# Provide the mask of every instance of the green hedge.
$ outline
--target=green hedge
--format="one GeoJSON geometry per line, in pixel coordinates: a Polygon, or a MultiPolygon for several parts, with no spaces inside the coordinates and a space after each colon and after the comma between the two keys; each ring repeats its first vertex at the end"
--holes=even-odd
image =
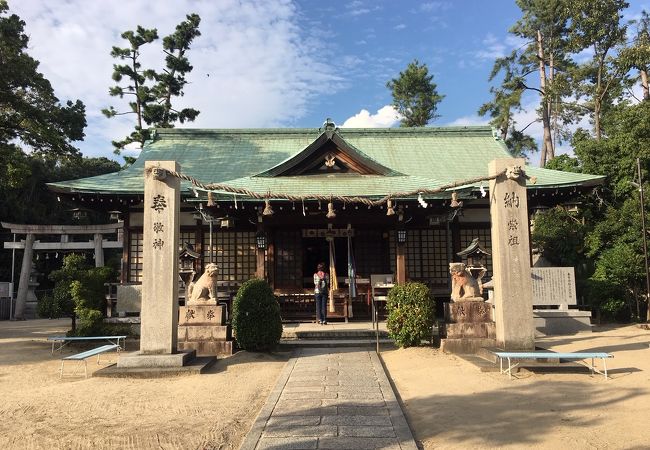
{"type": "Polygon", "coordinates": [[[387,326],[390,335],[400,347],[418,346],[422,340],[428,340],[431,335],[435,312],[434,303],[430,297],[428,286],[421,283],[408,283],[401,285],[397,285],[389,291],[387,306],[388,313],[387,326]]]}
{"type": "Polygon", "coordinates": [[[233,303],[232,325],[238,345],[242,349],[254,351],[267,351],[276,347],[282,335],[282,325],[280,313],[280,307],[268,283],[261,279],[252,279],[245,282],[239,289],[233,303]]]}

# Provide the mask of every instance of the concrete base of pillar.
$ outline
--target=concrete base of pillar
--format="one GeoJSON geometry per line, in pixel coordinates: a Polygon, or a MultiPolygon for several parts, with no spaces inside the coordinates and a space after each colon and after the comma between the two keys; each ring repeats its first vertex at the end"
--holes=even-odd
{"type": "Polygon", "coordinates": [[[533,313],[535,329],[538,336],[570,335],[582,332],[591,332],[591,311],[569,310],[534,310],[533,313]]]}
{"type": "Polygon", "coordinates": [[[463,354],[477,354],[484,347],[494,347],[496,343],[495,339],[481,338],[464,338],[450,339],[441,339],[441,350],[446,353],[463,354]]]}
{"type": "Polygon", "coordinates": [[[233,341],[191,341],[183,342],[179,341],[178,344],[179,350],[194,350],[198,356],[231,356],[233,353],[233,341]]]}
{"type": "Polygon", "coordinates": [[[195,358],[196,352],[192,350],[188,351],[183,351],[172,354],[144,354],[139,351],[135,352],[125,353],[120,355],[117,364],[117,368],[142,368],[153,369],[158,368],[181,367],[185,365],[190,361],[195,358]]]}
{"type": "Polygon", "coordinates": [[[216,361],[216,357],[197,357],[188,362],[187,364],[179,367],[161,367],[149,368],[145,367],[127,368],[121,368],[114,364],[93,372],[92,377],[128,378],[154,378],[187,375],[193,375],[205,373],[208,369],[214,365],[216,361]]]}

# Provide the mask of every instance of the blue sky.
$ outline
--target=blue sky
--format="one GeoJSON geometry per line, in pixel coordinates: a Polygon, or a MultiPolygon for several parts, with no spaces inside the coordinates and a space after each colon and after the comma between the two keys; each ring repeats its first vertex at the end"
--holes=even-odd
{"type": "MultiPolygon", "coordinates": [[[[520,45],[506,30],[520,17],[520,11],[512,0],[405,1],[333,0],[325,2],[306,0],[213,0],[209,1],[149,0],[114,1],[108,0],[69,0],[53,2],[46,0],[9,0],[10,10],[26,21],[30,42],[30,54],[41,62],[41,70],[52,83],[61,100],[80,98],[86,105],[88,124],[85,141],[78,144],[84,155],[113,157],[110,141],[124,137],[133,125],[129,116],[108,120],[99,111],[110,104],[123,111],[126,102],[108,96],[113,61],[109,54],[112,45],[123,45],[120,33],[140,25],[150,28],[157,27],[161,36],[168,35],[187,13],[196,12],[202,17],[201,35],[188,55],[195,69],[189,76],[190,82],[177,106],[192,106],[202,111],[195,123],[184,126],[208,128],[319,127],[328,116],[341,126],[396,126],[398,121],[389,106],[392,98],[385,84],[416,58],[429,66],[440,93],[446,96],[439,106],[440,118],[430,125],[465,125],[486,123],[475,114],[480,105],[489,99],[488,76],[495,58],[520,45]]],[[[158,68],[162,61],[159,42],[143,51],[143,65],[158,68]]],[[[521,127],[534,120],[535,96],[524,99],[525,110],[515,116],[521,127]]],[[[650,9],[650,0],[632,0],[625,18],[634,18],[643,9],[650,9]]],[[[537,137],[542,132],[535,123],[527,130],[537,137]]]]}

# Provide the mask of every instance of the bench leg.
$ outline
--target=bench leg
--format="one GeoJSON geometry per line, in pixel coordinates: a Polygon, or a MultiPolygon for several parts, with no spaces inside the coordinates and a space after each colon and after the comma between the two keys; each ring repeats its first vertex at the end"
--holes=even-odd
{"type": "Polygon", "coordinates": [[[60,380],[62,377],[62,375],[64,367],[64,360],[61,361],[60,376],[60,380]]]}
{"type": "Polygon", "coordinates": [[[508,369],[509,379],[512,379],[512,374],[511,359],[512,358],[508,357],[508,369]]]}
{"type": "Polygon", "coordinates": [[[604,375],[607,381],[608,378],[607,371],[606,358],[601,359],[603,360],[604,368],[604,375]]]}

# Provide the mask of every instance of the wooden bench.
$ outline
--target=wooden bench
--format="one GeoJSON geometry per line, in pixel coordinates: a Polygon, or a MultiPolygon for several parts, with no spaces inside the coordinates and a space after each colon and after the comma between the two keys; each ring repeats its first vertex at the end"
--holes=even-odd
{"type": "MultiPolygon", "coordinates": [[[[86,359],[93,356],[98,355],[97,364],[101,363],[100,362],[100,357],[102,353],[114,350],[120,351],[120,347],[116,344],[107,344],[100,347],[89,350],[76,354],[65,357],[62,360],[60,371],[60,379],[63,375],[64,365],[65,361],[76,361],[84,363],[84,370],[85,376],[87,379],[87,363],[86,359]]],[[[76,371],[72,374],[76,373],[76,371]]]]}
{"type": "Polygon", "coordinates": [[[512,369],[518,366],[521,362],[517,362],[513,365],[511,360],[521,360],[528,359],[532,360],[547,359],[561,359],[579,361],[591,359],[591,364],[586,366],[590,368],[592,375],[595,371],[602,374],[608,379],[606,362],[607,358],[613,358],[613,355],[603,352],[559,352],[559,353],[548,351],[522,352],[493,352],[499,359],[501,373],[508,373],[510,379],[512,376],[512,369]],[[604,367],[604,372],[599,371],[594,365],[594,359],[602,359],[604,367]],[[508,365],[506,369],[503,368],[503,359],[507,359],[508,365]]]}
{"type": "Polygon", "coordinates": [[[52,336],[47,338],[47,340],[52,342],[52,355],[54,354],[55,344],[59,344],[57,350],[61,351],[63,347],[64,347],[71,342],[84,341],[89,341],[104,340],[110,343],[119,346],[121,350],[124,349],[126,336],[93,336],[79,337],[57,336],[52,336]],[[120,341],[122,341],[122,345],[120,345],[120,341]]]}

